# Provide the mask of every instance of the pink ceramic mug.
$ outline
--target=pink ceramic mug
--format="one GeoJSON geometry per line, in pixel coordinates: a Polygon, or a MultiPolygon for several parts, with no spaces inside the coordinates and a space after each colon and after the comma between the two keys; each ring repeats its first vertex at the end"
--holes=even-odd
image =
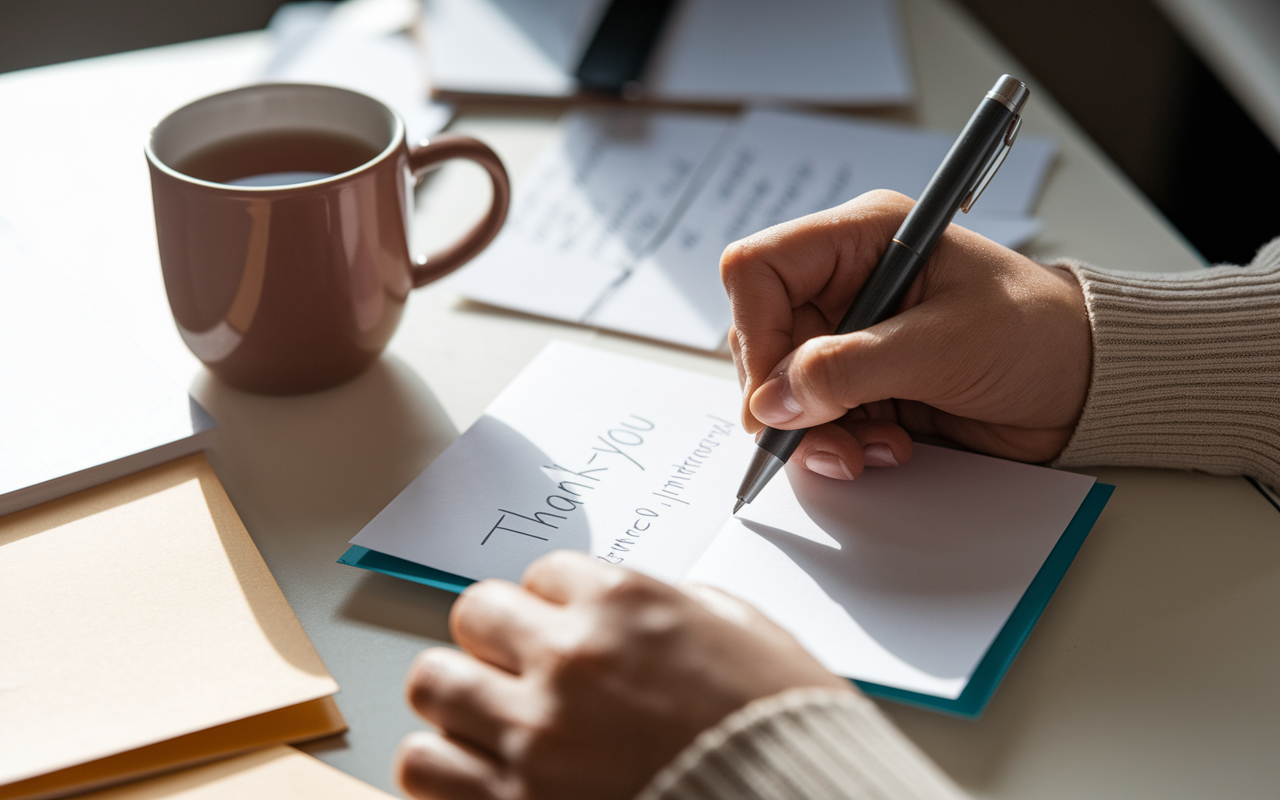
{"type": "Polygon", "coordinates": [[[278,394],[313,391],[342,383],[363,371],[385,347],[399,321],[409,290],[448,274],[478,254],[500,230],[507,212],[511,190],[504,166],[490,148],[474,138],[444,133],[422,145],[407,146],[403,121],[382,103],[352,91],[318,85],[262,84],[210,96],[175,111],[156,126],[147,145],[159,250],[168,299],[183,340],[210,370],[230,385],[251,391],[278,394]],[[481,221],[455,244],[422,260],[409,254],[407,235],[415,180],[454,157],[474,160],[488,172],[493,187],[491,207],[481,221]]]}

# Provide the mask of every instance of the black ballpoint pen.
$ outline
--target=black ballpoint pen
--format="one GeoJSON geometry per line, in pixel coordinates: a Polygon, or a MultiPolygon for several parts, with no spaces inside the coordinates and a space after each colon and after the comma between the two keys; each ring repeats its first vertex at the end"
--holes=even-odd
{"type": "MultiPolygon", "coordinates": [[[[959,210],[969,211],[1007,155],[1021,126],[1021,112],[1030,94],[1023,82],[1004,74],[982,100],[885,251],[834,332],[835,336],[862,330],[883,321],[894,313],[948,225],[959,210]]],[[[753,500],[789,459],[808,429],[784,430],[765,428],[757,442],[757,449],[738,492],[734,513],[753,500]]]]}

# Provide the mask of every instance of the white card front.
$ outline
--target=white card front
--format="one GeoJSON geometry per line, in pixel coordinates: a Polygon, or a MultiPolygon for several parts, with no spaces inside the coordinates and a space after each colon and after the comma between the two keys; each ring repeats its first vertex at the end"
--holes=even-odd
{"type": "Polygon", "coordinates": [[[688,581],[713,585],[750,602],[791,632],[831,671],[844,676],[953,699],[958,696],[1093,486],[1092,477],[917,443],[910,461],[895,469],[868,469],[853,483],[832,480],[792,466],[774,479],[754,502],[729,521],[687,577],[688,581]]]}
{"type": "Polygon", "coordinates": [[[674,582],[684,576],[731,512],[737,485],[755,444],[737,423],[741,394],[731,382],[581,346],[556,341],[547,347],[488,408],[486,413],[382,511],[350,543],[473,579],[497,577],[518,581],[527,565],[541,555],[556,549],[573,549],[674,582]]]}

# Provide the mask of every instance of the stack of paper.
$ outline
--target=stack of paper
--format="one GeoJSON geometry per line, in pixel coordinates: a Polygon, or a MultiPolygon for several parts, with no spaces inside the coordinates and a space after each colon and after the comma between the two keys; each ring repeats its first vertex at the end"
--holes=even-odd
{"type": "MultiPolygon", "coordinates": [[[[765,101],[814,103],[841,106],[909,103],[914,95],[898,6],[889,0],[686,0],[676,4],[642,76],[643,95],[663,101],[736,104],[765,101]]],[[[433,85],[436,91],[564,98],[579,90],[573,75],[606,9],[608,0],[427,0],[426,18],[433,85]]]]}
{"type": "Polygon", "coordinates": [[[553,549],[572,549],[673,582],[689,581],[719,586],[757,607],[795,635],[830,671],[859,680],[872,693],[964,715],[979,714],[1056,588],[1111,491],[1090,477],[920,444],[907,464],[894,469],[869,469],[854,482],[836,481],[794,468],[778,476],[738,518],[730,517],[735,492],[755,444],[737,423],[741,394],[732,382],[582,347],[553,342],[494,402],[484,415],[355,537],[342,562],[457,591],[474,580],[495,577],[517,580],[530,562],[553,549]]]}
{"type": "Polygon", "coordinates": [[[274,746],[241,756],[86,795],[82,800],[158,800],[162,798],[181,798],[185,800],[254,800],[269,798],[273,800],[391,800],[391,796],[292,748],[281,746],[274,746]]]}
{"type": "Polygon", "coordinates": [[[59,796],[281,742],[300,741],[339,732],[346,727],[331,697],[338,689],[282,595],[204,457],[195,455],[0,519],[0,643],[0,799],[59,796]]]}
{"type": "Polygon", "coordinates": [[[150,358],[48,262],[38,256],[5,220],[0,219],[0,427],[0,516],[205,448],[215,427],[212,418],[150,358]]]}
{"type": "MultiPolygon", "coordinates": [[[[835,116],[761,109],[733,118],[693,113],[581,111],[566,115],[564,140],[549,150],[518,189],[507,226],[491,246],[455,280],[462,293],[475,301],[707,350],[721,348],[732,318],[717,267],[725,245],[766,227],[839,204],[866,191],[883,187],[918,197],[954,140],[952,135],[835,116]]],[[[1011,248],[1025,243],[1040,230],[1040,222],[1030,216],[1056,148],[1048,139],[1022,136],[971,214],[959,214],[956,222],[1011,248]]]]}

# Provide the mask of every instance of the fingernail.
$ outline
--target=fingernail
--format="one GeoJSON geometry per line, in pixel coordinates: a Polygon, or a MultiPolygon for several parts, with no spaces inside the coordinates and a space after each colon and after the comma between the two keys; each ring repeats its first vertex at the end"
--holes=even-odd
{"type": "Polygon", "coordinates": [[[894,467],[899,466],[899,462],[895,458],[893,453],[890,447],[884,444],[878,443],[868,444],[864,449],[864,462],[866,466],[877,467],[894,467]]]}
{"type": "Polygon", "coordinates": [[[803,410],[792,393],[785,372],[761,385],[751,399],[751,411],[758,420],[769,425],[785,424],[799,416],[803,410]]]}
{"type": "Polygon", "coordinates": [[[813,452],[805,458],[804,466],[811,471],[830,478],[841,480],[853,480],[854,477],[842,459],[833,454],[825,452],[813,452]]]}

